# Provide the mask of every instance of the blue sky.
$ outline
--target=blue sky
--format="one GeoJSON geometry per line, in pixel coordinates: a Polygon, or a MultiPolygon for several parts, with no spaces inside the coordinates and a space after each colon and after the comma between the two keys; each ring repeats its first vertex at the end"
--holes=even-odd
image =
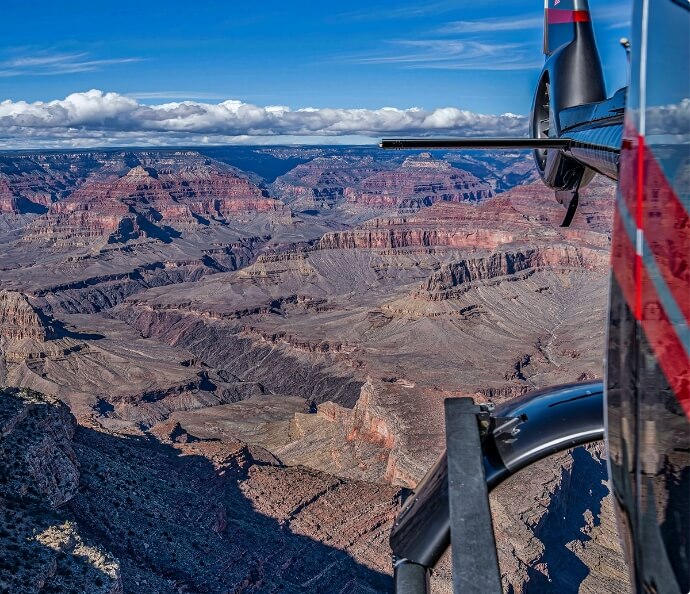
{"type": "MultiPolygon", "coordinates": [[[[444,0],[328,3],[322,1],[262,2],[168,0],[164,2],[77,0],[58,2],[54,0],[4,0],[0,25],[0,100],[48,102],[93,89],[128,97],[145,106],[186,100],[203,104],[215,104],[230,99],[253,105],[374,110],[388,106],[404,109],[418,107],[428,111],[449,107],[485,114],[528,114],[534,85],[542,63],[541,46],[542,2],[516,2],[444,0]]],[[[610,92],[625,84],[625,56],[617,40],[628,33],[630,1],[591,0],[591,7],[610,92]]]]}

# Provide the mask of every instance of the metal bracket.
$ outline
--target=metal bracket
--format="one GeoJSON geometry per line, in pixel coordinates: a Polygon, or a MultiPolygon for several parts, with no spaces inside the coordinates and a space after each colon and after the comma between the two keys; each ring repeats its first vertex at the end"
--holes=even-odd
{"type": "Polygon", "coordinates": [[[498,442],[511,443],[515,441],[520,431],[519,425],[528,420],[527,415],[523,414],[515,417],[492,417],[491,422],[490,431],[493,435],[494,440],[498,442]]]}
{"type": "Polygon", "coordinates": [[[575,215],[579,201],[579,192],[577,188],[576,189],[567,191],[556,191],[557,198],[562,205],[565,201],[560,195],[565,195],[570,197],[569,200],[566,213],[560,227],[569,227],[575,215]]]}
{"type": "Polygon", "coordinates": [[[584,174],[584,170],[579,172],[578,177],[572,189],[568,190],[559,190],[555,191],[557,200],[560,204],[564,204],[566,200],[568,200],[567,209],[565,216],[560,226],[563,227],[569,227],[575,215],[579,202],[579,188],[584,174]]]}

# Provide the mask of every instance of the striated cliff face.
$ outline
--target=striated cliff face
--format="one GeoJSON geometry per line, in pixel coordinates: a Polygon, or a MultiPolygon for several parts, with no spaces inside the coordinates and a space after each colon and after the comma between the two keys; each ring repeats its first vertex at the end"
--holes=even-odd
{"type": "Polygon", "coordinates": [[[534,225],[527,226],[518,214],[515,227],[505,224],[510,220],[512,207],[508,204],[506,208],[495,199],[490,205],[494,208],[463,204],[438,203],[413,215],[377,218],[366,222],[353,229],[326,233],[317,244],[317,249],[387,249],[443,247],[448,248],[485,248],[492,249],[504,243],[508,243],[519,237],[521,233],[529,232],[534,233],[534,225]],[[501,217],[496,213],[497,209],[504,213],[503,224],[497,224],[501,217]]]}
{"type": "Polygon", "coordinates": [[[362,387],[359,399],[353,410],[353,415],[351,420],[348,424],[348,430],[347,439],[351,441],[358,440],[376,443],[389,450],[391,450],[395,444],[395,437],[382,414],[378,414],[372,399],[376,390],[369,379],[362,387]]]}
{"type": "Polygon", "coordinates": [[[521,274],[532,274],[542,269],[549,269],[558,271],[579,270],[590,270],[605,273],[609,262],[608,254],[601,250],[569,245],[549,245],[535,248],[525,247],[521,250],[496,252],[447,264],[434,273],[413,293],[414,297],[435,301],[448,299],[460,292],[468,289],[467,285],[480,281],[484,281],[521,274]]]}
{"type": "Polygon", "coordinates": [[[19,197],[15,195],[7,180],[4,176],[0,176],[0,214],[21,214],[21,201],[19,197]]]}
{"type": "Polygon", "coordinates": [[[345,192],[347,204],[362,207],[417,209],[440,201],[453,202],[477,202],[493,196],[493,191],[489,185],[481,181],[470,173],[453,167],[445,161],[433,159],[430,154],[424,153],[419,156],[406,159],[400,168],[392,171],[383,171],[368,177],[362,181],[358,188],[348,188],[345,192]]]}
{"type": "Polygon", "coordinates": [[[42,591],[48,592],[87,591],[102,594],[122,594],[122,586],[119,562],[107,551],[87,539],[71,518],[61,509],[77,495],[79,487],[79,465],[72,441],[77,423],[66,406],[55,399],[28,391],[0,389],[0,585],[7,591],[20,593],[42,591]]]}
{"type": "Polygon", "coordinates": [[[513,236],[508,233],[485,231],[470,232],[459,230],[400,229],[380,228],[370,231],[366,228],[353,231],[343,231],[326,234],[318,243],[319,249],[395,249],[413,247],[427,248],[432,247],[470,248],[475,247],[491,248],[512,241],[513,236]]]}
{"type": "MultiPolygon", "coordinates": [[[[407,408],[406,393],[415,388],[414,384],[403,379],[389,378],[379,381],[367,377],[367,382],[363,385],[359,399],[345,425],[347,432],[347,440],[351,441],[377,444],[381,449],[380,458],[385,464],[382,479],[393,484],[414,488],[420,479],[420,475],[431,458],[427,459],[428,453],[419,455],[427,447],[435,448],[435,440],[413,435],[408,431],[410,418],[403,414],[391,414],[391,407],[394,403],[403,408],[407,408]]],[[[438,429],[435,418],[425,426],[427,430],[438,429]]]]}
{"type": "Polygon", "coordinates": [[[0,335],[3,339],[16,341],[25,339],[46,340],[54,337],[56,333],[48,318],[38,309],[31,305],[26,295],[14,291],[0,290],[0,335]]]}
{"type": "Polygon", "coordinates": [[[554,201],[550,191],[538,183],[532,186],[518,187],[476,205],[472,204],[440,202],[413,214],[374,218],[352,229],[326,233],[317,244],[317,249],[386,249],[443,247],[477,249],[493,249],[511,242],[527,243],[537,241],[552,242],[565,240],[609,250],[609,231],[611,220],[610,202],[613,186],[607,185],[594,187],[583,192],[581,218],[577,218],[572,228],[558,228],[563,216],[561,207],[554,201]],[[584,217],[593,222],[583,222],[584,217]]]}
{"type": "Polygon", "coordinates": [[[363,180],[391,166],[375,161],[370,157],[328,156],[330,157],[318,157],[296,167],[291,171],[275,180],[271,187],[276,196],[297,209],[307,210],[314,209],[330,209],[342,203],[346,193],[351,188],[358,187],[363,180]]]}
{"type": "Polygon", "coordinates": [[[24,232],[24,240],[28,242],[41,240],[53,242],[61,246],[81,246],[100,238],[110,244],[144,238],[157,239],[168,243],[182,230],[226,223],[228,219],[240,219],[252,213],[277,213],[283,216],[289,216],[280,202],[264,196],[261,189],[226,167],[186,156],[168,163],[156,163],[158,169],[136,165],[123,175],[103,174],[92,176],[66,199],[51,205],[48,213],[31,224],[24,232]]]}

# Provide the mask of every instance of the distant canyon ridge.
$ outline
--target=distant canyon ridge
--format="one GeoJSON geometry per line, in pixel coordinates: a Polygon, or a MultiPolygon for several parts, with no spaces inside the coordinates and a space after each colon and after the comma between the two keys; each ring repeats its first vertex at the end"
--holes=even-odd
{"type": "MultiPolygon", "coordinates": [[[[614,185],[597,178],[584,192],[572,227],[559,228],[563,210],[538,180],[529,153],[386,152],[366,147],[216,147],[203,149],[0,152],[0,592],[283,592],[381,593],[392,589],[388,535],[399,506],[444,449],[443,399],[462,395],[498,403],[548,385],[601,377],[614,185]]],[[[491,495],[504,589],[514,594],[628,592],[627,572],[619,549],[601,444],[562,454],[521,473],[491,495]]],[[[444,560],[433,575],[434,593],[451,592],[449,562],[444,560]]]]}

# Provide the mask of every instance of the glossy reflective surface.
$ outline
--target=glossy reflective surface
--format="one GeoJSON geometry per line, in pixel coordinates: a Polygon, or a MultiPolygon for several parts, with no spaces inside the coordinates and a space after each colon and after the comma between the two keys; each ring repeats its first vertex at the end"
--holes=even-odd
{"type": "Polygon", "coordinates": [[[686,592],[690,590],[690,354],[690,215],[690,12],[685,2],[640,0],[634,5],[631,71],[612,244],[612,269],[607,367],[607,417],[610,473],[619,517],[619,528],[637,592],[686,592]]]}
{"type": "MultiPolygon", "coordinates": [[[[509,476],[533,462],[569,448],[603,438],[603,384],[599,382],[588,382],[555,387],[529,394],[497,409],[491,416],[490,426],[481,446],[483,455],[485,476],[488,488],[492,489],[509,476]]],[[[409,497],[398,516],[391,535],[391,546],[397,560],[405,559],[429,567],[435,565],[450,543],[450,530],[448,471],[448,461],[445,453],[420,483],[414,494],[409,497]]]]}
{"type": "Polygon", "coordinates": [[[532,393],[503,405],[494,412],[495,417],[520,417],[521,421],[514,426],[511,431],[497,432],[487,438],[485,462],[485,470],[488,483],[491,489],[510,475],[536,461],[560,451],[603,438],[604,431],[603,396],[603,383],[598,381],[560,386],[532,393]]]}

